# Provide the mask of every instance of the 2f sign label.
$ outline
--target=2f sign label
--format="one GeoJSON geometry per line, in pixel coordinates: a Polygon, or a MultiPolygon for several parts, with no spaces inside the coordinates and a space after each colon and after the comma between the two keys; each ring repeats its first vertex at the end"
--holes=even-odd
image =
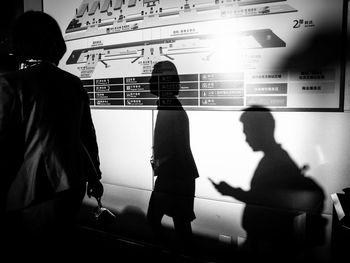
{"type": "Polygon", "coordinates": [[[301,25],[300,20],[293,20],[293,28],[300,28],[301,25]]]}
{"type": "Polygon", "coordinates": [[[295,19],[294,21],[293,19],[293,28],[309,27],[314,27],[315,25],[312,20],[299,19],[295,19]]]}

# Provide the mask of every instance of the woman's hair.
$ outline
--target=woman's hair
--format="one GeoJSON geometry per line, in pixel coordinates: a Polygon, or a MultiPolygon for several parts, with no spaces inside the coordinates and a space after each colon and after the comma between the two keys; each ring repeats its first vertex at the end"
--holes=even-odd
{"type": "Polygon", "coordinates": [[[18,60],[22,61],[30,59],[36,59],[57,64],[66,52],[66,45],[62,35],[61,29],[55,19],[46,13],[39,11],[27,11],[18,17],[13,26],[12,43],[12,49],[18,60]]]}
{"type": "Polygon", "coordinates": [[[152,94],[157,95],[155,96],[160,96],[159,92],[163,93],[166,92],[168,97],[169,96],[174,96],[178,95],[180,87],[179,81],[180,83],[179,77],[176,66],[170,61],[160,61],[155,64],[153,68],[152,75],[150,81],[151,87],[150,89],[152,94]],[[158,89],[158,82],[159,81],[160,86],[158,89]],[[170,83],[172,83],[170,86],[169,82],[170,83]],[[160,78],[158,81],[158,77],[160,78]],[[169,83],[167,84],[167,85],[164,83],[169,83]]]}

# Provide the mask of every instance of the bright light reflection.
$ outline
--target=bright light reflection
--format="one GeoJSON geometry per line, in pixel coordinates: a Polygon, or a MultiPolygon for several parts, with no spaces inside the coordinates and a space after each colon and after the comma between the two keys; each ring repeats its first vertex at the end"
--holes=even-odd
{"type": "Polygon", "coordinates": [[[211,61],[215,66],[215,70],[222,71],[242,70],[244,68],[245,48],[245,42],[247,41],[242,41],[242,37],[238,34],[229,34],[231,35],[220,36],[212,40],[210,48],[211,52],[206,58],[206,59],[211,61]]]}

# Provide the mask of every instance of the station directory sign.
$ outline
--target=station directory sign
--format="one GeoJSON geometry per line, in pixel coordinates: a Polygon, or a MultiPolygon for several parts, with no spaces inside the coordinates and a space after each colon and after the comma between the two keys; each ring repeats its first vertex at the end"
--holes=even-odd
{"type": "Polygon", "coordinates": [[[180,0],[75,0],[70,3],[71,15],[65,22],[64,35],[68,50],[60,66],[81,78],[90,98],[91,108],[110,108],[155,109],[160,101],[169,99],[165,92],[159,99],[151,93],[149,81],[153,67],[159,61],[169,60],[177,67],[180,83],[162,80],[162,76],[157,76],[159,90],[167,86],[168,90],[174,85],[180,85],[179,100],[184,108],[204,110],[239,110],[252,105],[261,105],[274,110],[341,111],[343,107],[344,87],[344,34],[347,9],[347,1],[338,0],[180,0]]]}

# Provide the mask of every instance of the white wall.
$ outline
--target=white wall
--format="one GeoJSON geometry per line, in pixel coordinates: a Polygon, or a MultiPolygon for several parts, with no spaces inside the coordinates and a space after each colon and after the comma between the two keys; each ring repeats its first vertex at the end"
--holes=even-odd
{"type": "MultiPolygon", "coordinates": [[[[272,112],[276,122],[275,138],[291,156],[299,166],[307,164],[311,167],[308,174],[320,184],[327,195],[326,208],[324,212],[330,214],[332,209],[330,194],[336,192],[340,192],[342,188],[350,186],[350,164],[348,160],[350,153],[350,113],[312,112],[272,112]]],[[[226,198],[217,193],[207,178],[211,177],[214,181],[226,181],[233,185],[248,189],[252,175],[262,155],[258,152],[253,152],[246,143],[239,120],[241,112],[197,111],[187,111],[190,123],[191,147],[200,175],[197,181],[196,197],[230,201],[230,198],[226,198]]],[[[149,159],[151,155],[153,118],[152,111],[138,110],[100,110],[92,110],[99,145],[103,178],[105,183],[138,188],[148,190],[152,190],[152,173],[149,159]]]]}
{"type": "MultiPolygon", "coordinates": [[[[213,187],[207,178],[211,177],[214,181],[226,181],[232,185],[248,189],[252,175],[262,155],[251,150],[246,143],[239,120],[241,112],[195,111],[188,111],[190,123],[191,147],[200,175],[196,184],[195,212],[198,218],[193,222],[194,232],[216,238],[221,234],[231,236],[236,243],[239,237],[245,237],[245,232],[241,225],[241,218],[244,205],[232,198],[220,195],[213,187]]],[[[329,195],[350,186],[350,163],[348,159],[350,155],[350,113],[308,112],[272,112],[276,122],[276,139],[290,155],[298,165],[308,164],[310,168],[308,173],[323,189],[326,195],[324,215],[328,220],[327,233],[327,241],[319,250],[323,259],[327,259],[330,255],[330,243],[332,216],[332,201],[329,195]]],[[[110,207],[120,211],[131,205],[137,204],[140,210],[146,215],[152,184],[152,174],[149,161],[152,138],[152,122],[151,111],[92,110],[97,132],[102,164],[103,180],[108,185],[104,199],[110,207]]],[[[172,224],[170,220],[165,217],[165,224],[172,224]]]]}

